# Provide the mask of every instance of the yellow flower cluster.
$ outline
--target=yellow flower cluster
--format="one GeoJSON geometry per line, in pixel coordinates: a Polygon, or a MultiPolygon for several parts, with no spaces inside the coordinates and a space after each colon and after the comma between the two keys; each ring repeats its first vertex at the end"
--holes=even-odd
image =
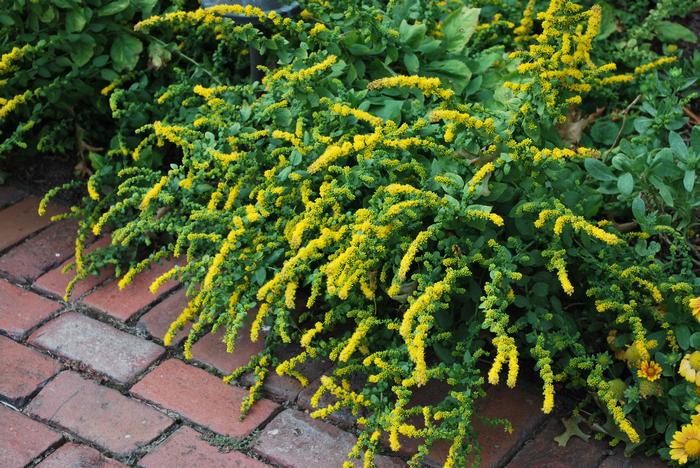
{"type": "Polygon", "coordinates": [[[140,204],[140,208],[142,211],[148,208],[152,200],[158,196],[169,179],[167,176],[162,176],[160,180],[152,187],[147,191],[142,200],[140,204]]]}
{"type": "Polygon", "coordinates": [[[11,113],[20,105],[25,103],[32,96],[33,92],[28,90],[23,93],[17,95],[10,99],[6,100],[0,100],[0,118],[0,122],[11,113]]]}
{"type": "Polygon", "coordinates": [[[0,57],[0,76],[5,75],[9,73],[17,70],[15,63],[27,54],[34,47],[28,44],[27,44],[21,47],[13,47],[11,51],[4,54],[0,57]]]}
{"type": "Polygon", "coordinates": [[[488,175],[495,171],[496,167],[492,162],[488,162],[481,167],[474,175],[467,184],[467,189],[470,194],[474,193],[479,185],[484,179],[488,175]]]}
{"type": "Polygon", "coordinates": [[[309,31],[309,35],[312,37],[328,29],[325,24],[321,23],[316,23],[313,28],[309,31]]]}
{"type": "Polygon", "coordinates": [[[619,237],[600,228],[587,221],[584,217],[573,215],[570,210],[566,209],[562,210],[556,210],[546,209],[541,211],[537,219],[534,224],[537,229],[542,228],[549,218],[557,216],[553,227],[553,231],[556,236],[560,236],[564,228],[568,223],[576,232],[582,231],[586,233],[590,236],[610,245],[614,245],[623,242],[619,237]]]}
{"type": "Polygon", "coordinates": [[[559,104],[575,105],[582,102],[581,94],[592,90],[591,83],[610,84],[628,81],[630,77],[600,79],[600,75],[616,70],[615,64],[594,65],[590,56],[593,40],[600,30],[602,11],[601,6],[595,5],[588,11],[582,11],[581,5],[565,0],[551,1],[546,11],[537,14],[537,19],[541,21],[542,30],[539,34],[532,36],[535,2],[531,1],[526,8],[520,26],[515,29],[517,43],[522,43],[532,40],[532,44],[525,50],[510,53],[510,59],[524,59],[517,67],[518,73],[527,77],[523,83],[505,83],[505,85],[517,93],[528,91],[534,83],[537,83],[548,108],[553,110],[559,104]],[[561,96],[562,92],[574,92],[573,96],[561,96]],[[581,21],[587,19],[585,30],[581,21]]]}
{"type": "Polygon", "coordinates": [[[669,57],[662,57],[652,62],[639,66],[635,67],[634,74],[643,74],[660,67],[674,62],[678,59],[674,55],[669,57]]]}
{"type": "Polygon", "coordinates": [[[339,103],[335,103],[329,108],[334,112],[342,116],[352,116],[359,120],[367,122],[375,127],[382,126],[385,124],[384,120],[365,111],[348,106],[339,103]]]}
{"type": "Polygon", "coordinates": [[[429,118],[431,122],[444,121],[450,121],[464,125],[468,128],[483,129],[489,133],[495,133],[495,127],[494,120],[490,117],[483,120],[474,117],[466,113],[453,110],[443,109],[437,110],[430,113],[429,118]]]}
{"type": "Polygon", "coordinates": [[[492,385],[498,385],[500,378],[500,373],[503,365],[507,360],[508,366],[507,386],[511,388],[515,387],[519,370],[518,359],[518,353],[514,338],[504,335],[494,337],[492,342],[496,348],[496,356],[491,368],[488,373],[488,382],[492,385]]]}
{"type": "Polygon", "coordinates": [[[314,65],[297,71],[292,71],[290,67],[284,67],[273,73],[265,76],[262,80],[264,85],[269,88],[274,82],[284,79],[290,82],[295,82],[308,80],[314,75],[328,69],[336,63],[338,59],[336,55],[330,55],[322,61],[314,65]]]}
{"type": "Polygon", "coordinates": [[[383,78],[373,81],[368,84],[368,89],[373,90],[377,89],[402,87],[403,88],[417,88],[426,96],[431,96],[435,95],[444,100],[448,99],[454,95],[452,90],[441,88],[441,82],[439,78],[433,77],[427,77],[398,75],[398,76],[383,78]]]}
{"type": "Polygon", "coordinates": [[[584,159],[587,158],[594,158],[599,156],[599,151],[589,148],[579,147],[574,150],[567,148],[539,149],[533,146],[530,149],[533,155],[533,161],[538,162],[544,158],[554,160],[580,158],[584,159]]]}
{"type": "Polygon", "coordinates": [[[534,26],[534,12],[536,4],[536,0],[529,0],[524,10],[519,26],[512,31],[515,35],[514,41],[517,43],[525,42],[529,40],[534,26]]]}
{"type": "Polygon", "coordinates": [[[208,8],[202,8],[192,11],[178,11],[166,14],[161,16],[157,15],[152,16],[138,23],[134,26],[134,31],[146,31],[154,26],[162,24],[168,24],[202,22],[206,24],[224,22],[224,15],[235,15],[253,17],[257,18],[261,22],[268,20],[272,20],[275,24],[279,24],[281,20],[280,16],[274,11],[267,13],[261,9],[250,5],[216,5],[208,8]]]}

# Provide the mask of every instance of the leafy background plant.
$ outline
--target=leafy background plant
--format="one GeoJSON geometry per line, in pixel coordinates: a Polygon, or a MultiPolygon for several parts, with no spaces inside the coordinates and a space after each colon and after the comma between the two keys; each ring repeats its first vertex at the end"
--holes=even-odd
{"type": "Polygon", "coordinates": [[[700,345],[695,302],[700,286],[697,275],[697,128],[689,124],[697,90],[692,70],[698,59],[676,43],[693,44],[695,34],[677,21],[698,4],[672,1],[575,5],[570,2],[302,2],[301,19],[287,20],[240,7],[235,12],[256,18],[260,24],[238,24],[220,16],[225,9],[153,16],[124,31],[153,49],[150,67],[135,61],[106,91],[115,128],[104,150],[90,150],[91,173],[85,197],[71,214],[81,219],[75,267],[77,280],[111,264],[123,285],[151,264],[172,256],[186,259],[154,284],[174,276],[186,284],[191,302],[171,331],[193,322],[184,353],[203,334],[223,327],[230,350],[248,324],[253,338],[265,340],[265,350],[228,378],[233,381],[248,369],[258,376],[242,409],[250,409],[270,371],[305,379],[296,367],[309,359],[328,358],[336,363],[318,392],[331,394],[336,405],[318,407],[317,418],[346,406],[361,418],[362,430],[354,453],[370,464],[383,436],[395,450],[404,436],[425,440],[411,463],[417,465],[436,440],[452,441],[448,466],[479,460],[473,426],[473,402],[502,378],[515,386],[520,367],[532,368],[543,381],[543,411],[551,411],[559,387],[583,391],[576,411],[588,428],[628,448],[682,461],[671,445],[696,418],[696,386],[679,370],[700,345]],[[250,47],[266,57],[262,83],[247,80],[250,47]],[[427,383],[443,389],[430,404],[414,405],[413,393],[427,383]],[[91,236],[111,233],[112,245],[89,254],[81,254],[91,236]],[[291,359],[282,358],[278,350],[292,341],[301,347],[291,359]],[[576,46],[566,60],[564,34],[576,46]]]}

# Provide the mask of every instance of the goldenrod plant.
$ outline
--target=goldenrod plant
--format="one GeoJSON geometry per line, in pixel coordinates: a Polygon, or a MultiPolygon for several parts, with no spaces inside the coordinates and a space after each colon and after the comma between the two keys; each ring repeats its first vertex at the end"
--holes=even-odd
{"type": "MultiPolygon", "coordinates": [[[[591,430],[632,451],[652,453],[681,465],[700,458],[700,424],[695,407],[700,403],[700,281],[697,274],[697,245],[684,215],[675,218],[646,190],[630,191],[615,154],[635,139],[626,115],[640,116],[638,108],[623,99],[668,78],[683,57],[678,49],[630,66],[596,50],[607,7],[557,0],[545,2],[368,1],[304,1],[300,18],[286,18],[250,7],[224,6],[153,16],[135,25],[135,31],[177,42],[180,52],[196,59],[197,41],[219,41],[209,73],[187,74],[207,63],[180,62],[177,78],[151,98],[164,109],[161,118],[142,125],[135,136],[115,138],[105,166],[86,182],[88,194],[71,214],[81,220],[74,267],[77,281],[112,263],[123,287],[139,272],[164,259],[176,258],[177,264],[151,285],[154,292],[169,278],[184,282],[190,301],[163,339],[169,346],[176,331],[191,326],[183,351],[188,359],[192,345],[201,335],[221,329],[230,353],[245,329],[252,341],[264,341],[264,350],[225,379],[232,382],[250,370],[256,379],[241,410],[246,413],[260,396],[263,379],[273,371],[309,383],[299,367],[309,360],[328,359],[335,365],[322,378],[312,401],[318,419],[345,408],[356,416],[359,436],[350,456],[370,467],[385,443],[389,451],[398,451],[407,439],[417,439],[420,447],[409,463],[418,467],[436,440],[450,441],[446,467],[480,463],[474,403],[501,382],[515,388],[524,365],[541,378],[543,413],[552,413],[563,387],[579,391],[578,411],[591,430]],[[244,59],[252,45],[267,57],[261,82],[225,79],[217,60],[244,59]],[[588,124],[591,115],[617,125],[612,141],[602,145],[588,124]],[[88,254],[82,250],[90,237],[110,234],[112,245],[88,254]],[[432,384],[446,390],[430,403],[418,403],[413,396],[432,384]],[[259,26],[235,24],[222,14],[250,15],[259,26]],[[280,358],[280,347],[296,343],[300,352],[287,359],[280,358]],[[619,185],[622,197],[598,184],[612,181],[619,185]],[[616,92],[621,98],[601,104],[595,98],[616,92]]],[[[697,166],[687,146],[688,118],[678,115],[678,103],[691,103],[696,85],[685,83],[664,94],[671,105],[645,144],[670,139],[691,173],[697,166]]],[[[109,91],[114,118],[132,118],[136,108],[132,77],[109,91]]],[[[694,177],[688,176],[684,194],[691,218],[697,215],[698,189],[694,177]]],[[[700,144],[696,128],[689,147],[700,144]]]]}

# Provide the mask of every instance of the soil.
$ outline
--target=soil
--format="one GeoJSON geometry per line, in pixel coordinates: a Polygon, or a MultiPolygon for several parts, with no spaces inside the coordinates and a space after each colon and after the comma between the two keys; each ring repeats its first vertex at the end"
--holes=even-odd
{"type": "MultiPolygon", "coordinates": [[[[6,170],[9,174],[6,184],[14,186],[34,195],[42,197],[47,191],[57,186],[71,181],[82,176],[76,175],[76,158],[72,155],[21,155],[21,156],[9,156],[6,170]]],[[[56,200],[72,205],[80,201],[83,193],[81,189],[77,188],[72,190],[62,191],[56,196],[56,200]]]]}

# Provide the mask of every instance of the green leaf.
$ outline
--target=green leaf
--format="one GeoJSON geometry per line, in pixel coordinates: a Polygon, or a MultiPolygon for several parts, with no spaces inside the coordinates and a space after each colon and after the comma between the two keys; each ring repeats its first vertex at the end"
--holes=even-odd
{"type": "Polygon", "coordinates": [[[685,143],[682,138],[677,132],[671,131],[669,134],[669,145],[673,152],[678,155],[684,157],[684,158],[688,156],[688,149],[685,143]]]}
{"type": "Polygon", "coordinates": [[[650,128],[653,122],[653,119],[646,117],[639,117],[634,120],[633,125],[635,129],[638,133],[643,134],[650,128]]]}
{"type": "Polygon", "coordinates": [[[697,36],[691,30],[680,24],[668,21],[660,21],[656,27],[656,32],[661,40],[669,42],[675,42],[681,40],[693,43],[697,42],[697,36]]]}
{"type": "Polygon", "coordinates": [[[263,285],[265,281],[266,277],[266,270],[264,266],[263,267],[259,267],[255,272],[254,274],[254,278],[257,284],[259,285],[263,285]]]}
{"type": "Polygon", "coordinates": [[[105,5],[98,10],[98,16],[109,16],[114,15],[123,11],[129,7],[130,1],[128,0],[115,0],[105,5]]]}
{"type": "Polygon", "coordinates": [[[548,295],[549,289],[549,285],[543,282],[539,282],[534,284],[532,291],[535,296],[541,297],[545,297],[548,295]]]}
{"type": "Polygon", "coordinates": [[[452,76],[453,77],[463,79],[469,79],[471,76],[471,72],[467,65],[463,61],[452,59],[453,60],[438,61],[432,62],[428,68],[432,71],[452,76]]]}
{"type": "Polygon", "coordinates": [[[584,160],[584,165],[589,174],[594,178],[601,181],[616,181],[617,179],[610,169],[601,161],[593,158],[588,158],[584,160]]]}
{"type": "Polygon", "coordinates": [[[596,142],[608,145],[613,144],[619,131],[619,125],[609,120],[597,120],[591,128],[591,136],[596,142]]]}
{"type": "Polygon", "coordinates": [[[84,35],[82,40],[71,45],[70,52],[70,56],[74,64],[79,67],[83,66],[90,60],[94,53],[95,43],[91,36],[84,35]]]}
{"type": "Polygon", "coordinates": [[[170,61],[171,57],[171,52],[164,46],[157,42],[150,42],[148,49],[148,53],[149,59],[151,63],[156,70],[162,68],[166,63],[170,61]]]}
{"type": "Polygon", "coordinates": [[[480,8],[473,8],[464,7],[451,13],[444,21],[442,30],[444,34],[443,46],[448,53],[458,53],[462,51],[475,31],[478,24],[480,8]]]}
{"type": "Polygon", "coordinates": [[[685,325],[678,325],[674,330],[678,343],[681,348],[685,350],[689,348],[690,342],[690,332],[689,328],[685,325]]]}
{"type": "Polygon", "coordinates": [[[631,194],[634,188],[634,179],[631,173],[627,172],[619,177],[617,183],[618,189],[622,195],[627,195],[631,194]]]}
{"type": "Polygon", "coordinates": [[[68,12],[66,16],[66,31],[69,33],[76,33],[82,31],[86,24],[88,19],[86,14],[83,9],[75,9],[68,12]]]}
{"type": "Polygon", "coordinates": [[[143,43],[136,37],[127,33],[119,34],[111,46],[110,53],[114,67],[117,71],[132,70],[138,62],[140,53],[143,49],[143,43]]]}
{"type": "Polygon", "coordinates": [[[691,335],[690,342],[690,344],[693,349],[700,349],[700,332],[696,332],[691,335]]]}
{"type": "Polygon", "coordinates": [[[427,28],[425,23],[411,25],[406,22],[407,21],[403,19],[399,27],[399,39],[401,43],[414,47],[418,45],[425,36],[427,28]]]}
{"type": "Polygon", "coordinates": [[[419,69],[419,61],[418,57],[413,53],[409,52],[404,55],[404,64],[409,74],[413,75],[418,73],[419,69]]]}
{"type": "Polygon", "coordinates": [[[642,225],[646,220],[646,207],[644,201],[639,194],[632,202],[632,211],[635,218],[642,225]]]}
{"type": "Polygon", "coordinates": [[[696,172],[693,170],[686,170],[684,174],[683,182],[684,188],[685,188],[687,192],[692,192],[693,190],[696,178],[696,172]]]}

